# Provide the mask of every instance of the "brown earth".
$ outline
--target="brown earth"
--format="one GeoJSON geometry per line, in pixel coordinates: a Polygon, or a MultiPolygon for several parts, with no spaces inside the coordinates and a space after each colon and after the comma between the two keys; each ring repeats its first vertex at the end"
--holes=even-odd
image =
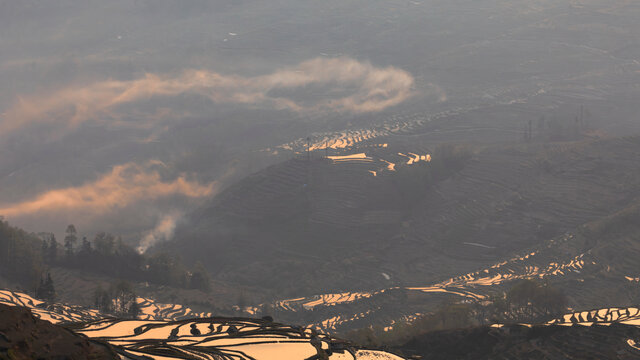
{"type": "Polygon", "coordinates": [[[28,308],[22,307],[9,306],[0,304],[0,359],[9,359],[13,360],[32,359],[120,359],[110,346],[89,340],[85,337],[78,335],[63,327],[55,325],[47,321],[36,319],[28,308]]]}

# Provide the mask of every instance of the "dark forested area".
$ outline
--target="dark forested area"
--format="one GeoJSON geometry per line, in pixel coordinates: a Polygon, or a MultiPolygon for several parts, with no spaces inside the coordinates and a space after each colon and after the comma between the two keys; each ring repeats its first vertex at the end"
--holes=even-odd
{"type": "Polygon", "coordinates": [[[19,283],[26,287],[32,288],[36,286],[38,280],[44,268],[42,246],[43,241],[21,229],[11,226],[1,218],[0,225],[0,267],[1,275],[9,280],[19,283]]]}
{"type": "Polygon", "coordinates": [[[17,283],[28,291],[33,291],[37,294],[46,294],[45,298],[53,298],[51,279],[47,274],[47,270],[52,267],[73,268],[122,280],[136,282],[146,282],[183,288],[190,288],[209,291],[209,275],[201,264],[196,263],[190,270],[177,258],[165,253],[160,253],[149,256],[136,252],[135,249],[123,242],[121,238],[105,232],[98,232],[91,241],[85,237],[79,240],[75,226],[69,225],[66,230],[66,236],[61,244],[54,235],[49,233],[33,234],[12,226],[3,219],[0,223],[0,275],[10,281],[17,283]]]}

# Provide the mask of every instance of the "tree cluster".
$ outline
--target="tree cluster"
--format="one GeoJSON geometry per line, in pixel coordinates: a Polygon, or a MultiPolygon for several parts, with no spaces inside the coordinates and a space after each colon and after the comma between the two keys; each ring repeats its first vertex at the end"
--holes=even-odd
{"type": "Polygon", "coordinates": [[[107,289],[100,287],[94,291],[94,304],[101,312],[115,314],[121,317],[137,318],[140,312],[139,306],[137,302],[137,297],[132,286],[129,282],[121,280],[113,284],[107,289]]]}
{"type": "Polygon", "coordinates": [[[178,259],[167,253],[159,253],[148,256],[137,252],[120,238],[109,233],[99,231],[91,241],[83,236],[80,242],[76,227],[72,225],[67,226],[62,244],[58,243],[54,234],[50,233],[32,234],[10,225],[0,217],[0,276],[21,286],[28,291],[36,291],[41,299],[49,299],[52,292],[44,289],[54,286],[49,273],[43,280],[43,274],[51,267],[61,267],[72,268],[134,282],[147,282],[164,285],[210,291],[210,276],[202,264],[197,263],[189,269],[178,259]]]}
{"type": "Polygon", "coordinates": [[[35,294],[36,298],[44,300],[49,303],[54,303],[56,296],[55,288],[50,273],[47,273],[46,279],[41,279],[37,288],[36,289],[35,294]]]}
{"type": "Polygon", "coordinates": [[[120,238],[105,232],[98,232],[90,242],[86,237],[82,238],[79,249],[76,245],[78,237],[75,226],[68,225],[64,242],[64,256],[60,257],[58,253],[58,246],[53,235],[49,241],[42,242],[42,253],[48,255],[44,257],[48,265],[82,269],[82,270],[130,281],[144,281],[161,285],[198,289],[205,291],[210,291],[210,279],[209,275],[202,265],[197,263],[191,272],[186,268],[180,260],[167,253],[160,253],[149,256],[139,253],[120,238]]]}
{"type": "Polygon", "coordinates": [[[41,250],[41,245],[42,241],[36,236],[28,233],[18,228],[11,226],[0,217],[0,275],[9,280],[14,281],[28,289],[33,289],[37,286],[42,274],[44,268],[43,261],[43,254],[41,250]]]}

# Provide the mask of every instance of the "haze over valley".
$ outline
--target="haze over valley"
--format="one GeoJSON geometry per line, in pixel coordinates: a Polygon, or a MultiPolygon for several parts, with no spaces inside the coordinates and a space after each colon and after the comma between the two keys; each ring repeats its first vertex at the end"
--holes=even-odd
{"type": "Polygon", "coordinates": [[[100,352],[107,341],[121,358],[138,355],[159,356],[165,340],[174,341],[171,356],[179,359],[188,350],[204,358],[233,358],[227,337],[246,336],[246,358],[268,358],[269,350],[252,350],[254,336],[274,336],[273,342],[291,339],[291,356],[367,359],[375,356],[441,358],[580,358],[600,352],[600,358],[635,358],[640,352],[637,334],[640,270],[637,266],[640,198],[640,3],[618,0],[481,0],[217,1],[61,1],[0,1],[0,304],[28,307],[33,317],[63,325],[90,338],[81,351],[100,352]],[[160,341],[144,349],[125,337],[135,335],[139,341],[160,341]],[[490,336],[492,347],[475,346],[490,336]],[[595,335],[602,339],[599,345],[587,345],[595,335]],[[612,330],[591,329],[593,322],[612,330]],[[385,346],[387,353],[366,353],[385,346]],[[120,329],[107,337],[101,330],[120,329]]]}

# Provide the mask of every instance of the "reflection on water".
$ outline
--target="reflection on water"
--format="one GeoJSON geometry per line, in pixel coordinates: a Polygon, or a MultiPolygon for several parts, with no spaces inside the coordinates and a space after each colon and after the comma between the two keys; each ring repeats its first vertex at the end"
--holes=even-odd
{"type": "Polygon", "coordinates": [[[395,171],[395,164],[383,159],[380,159],[380,161],[381,161],[387,164],[387,165],[386,169],[390,171],[395,171]]]}
{"type": "MultiPolygon", "coordinates": [[[[157,304],[148,299],[142,298],[136,299],[142,308],[141,318],[147,318],[147,320],[120,320],[105,317],[97,311],[57,304],[45,309],[44,303],[25,294],[0,289],[0,303],[12,306],[24,306],[30,308],[36,317],[56,323],[65,323],[76,332],[98,340],[108,342],[122,358],[167,359],[253,360],[297,360],[310,358],[321,353],[330,360],[372,360],[377,359],[402,360],[400,357],[381,351],[359,349],[349,344],[321,333],[309,327],[289,326],[273,322],[271,319],[256,319],[211,317],[210,313],[202,313],[208,317],[171,321],[148,320],[162,315],[179,316],[186,314],[196,315],[187,308],[177,305],[157,304]]],[[[357,294],[335,294],[324,298],[328,301],[339,301],[344,298],[353,299],[357,298],[357,294]]],[[[329,327],[342,320],[338,318],[324,320],[324,326],[329,327]]],[[[304,304],[313,307],[313,302],[304,304]]],[[[362,313],[362,318],[368,314],[362,313]]]]}
{"type": "Polygon", "coordinates": [[[640,310],[636,307],[613,307],[609,308],[605,308],[574,312],[572,313],[566,314],[559,318],[549,321],[548,324],[553,324],[567,326],[571,326],[574,324],[589,326],[594,324],[605,325],[610,325],[614,323],[618,323],[636,326],[640,326],[640,310]]]}
{"type": "MultiPolygon", "coordinates": [[[[307,143],[309,151],[327,150],[328,149],[336,150],[349,148],[368,140],[383,136],[388,135],[388,131],[384,129],[357,129],[333,133],[314,134],[312,139],[301,138],[291,142],[277,146],[277,148],[290,151],[299,150],[307,150],[307,143]]],[[[386,148],[388,144],[379,144],[378,147],[386,148]]]]}
{"type": "Polygon", "coordinates": [[[628,339],[627,342],[628,345],[633,348],[640,351],[640,344],[634,340],[630,339],[628,339]]]}
{"type": "Polygon", "coordinates": [[[335,163],[347,162],[356,160],[357,161],[364,161],[369,162],[373,161],[371,157],[367,157],[365,153],[359,153],[355,154],[338,156],[327,156],[327,158],[331,160],[335,163]]]}
{"type": "Polygon", "coordinates": [[[385,354],[380,352],[358,354],[358,350],[341,341],[337,340],[308,328],[282,325],[269,320],[236,318],[204,318],[170,322],[129,320],[104,320],[87,324],[74,330],[91,338],[102,340],[116,346],[116,351],[129,358],[136,356],[146,356],[152,359],[229,359],[246,360],[307,359],[322,352],[330,359],[369,359],[384,358],[385,354]]]}
{"type": "Polygon", "coordinates": [[[402,153],[398,153],[398,155],[408,158],[408,160],[405,164],[410,165],[417,163],[421,161],[430,162],[431,160],[431,155],[429,154],[424,155],[420,155],[410,152],[406,155],[402,153]]]}
{"type": "Polygon", "coordinates": [[[52,323],[62,323],[97,320],[104,317],[98,310],[88,309],[78,306],[70,306],[63,304],[56,303],[55,305],[48,306],[42,301],[36,299],[26,294],[7,290],[0,290],[0,304],[15,306],[21,306],[30,308],[34,316],[52,323]]]}

